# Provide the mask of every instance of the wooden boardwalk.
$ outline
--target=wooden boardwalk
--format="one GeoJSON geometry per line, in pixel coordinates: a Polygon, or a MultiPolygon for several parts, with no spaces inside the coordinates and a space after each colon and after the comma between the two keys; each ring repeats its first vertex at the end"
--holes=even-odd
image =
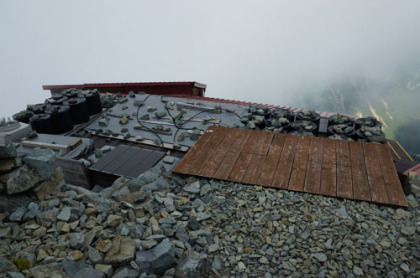
{"type": "Polygon", "coordinates": [[[211,126],[206,131],[175,168],[173,172],[178,173],[264,186],[323,195],[406,207],[407,203],[390,153],[387,146],[373,143],[363,143],[269,132],[211,126]]]}

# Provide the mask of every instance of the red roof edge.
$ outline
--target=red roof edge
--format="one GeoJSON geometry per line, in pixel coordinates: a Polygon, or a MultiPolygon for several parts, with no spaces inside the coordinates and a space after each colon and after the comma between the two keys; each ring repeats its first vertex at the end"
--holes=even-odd
{"type": "Polygon", "coordinates": [[[419,163],[416,165],[404,172],[404,175],[408,175],[410,171],[411,172],[414,172],[419,175],[420,175],[420,163],[419,163]]]}
{"type": "Polygon", "coordinates": [[[116,83],[96,83],[74,84],[52,85],[43,85],[43,90],[59,89],[76,88],[80,89],[86,87],[99,87],[97,88],[105,87],[109,87],[132,86],[183,86],[188,85],[196,87],[205,89],[207,86],[204,84],[194,81],[183,81],[179,82],[138,82],[116,83]]]}

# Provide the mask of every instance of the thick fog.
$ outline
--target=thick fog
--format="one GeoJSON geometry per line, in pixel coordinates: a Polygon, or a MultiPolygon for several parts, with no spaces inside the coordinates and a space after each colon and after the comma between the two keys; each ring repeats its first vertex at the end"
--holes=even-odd
{"type": "Polygon", "coordinates": [[[419,1],[213,1],[7,1],[0,1],[0,73],[1,93],[0,116],[10,116],[30,103],[42,102],[50,93],[41,89],[43,84],[68,84],[106,82],[179,81],[197,81],[207,84],[207,96],[311,108],[300,94],[309,93],[316,88],[328,87],[333,80],[355,76],[378,82],[385,80],[396,70],[407,65],[412,69],[420,67],[419,1]]]}

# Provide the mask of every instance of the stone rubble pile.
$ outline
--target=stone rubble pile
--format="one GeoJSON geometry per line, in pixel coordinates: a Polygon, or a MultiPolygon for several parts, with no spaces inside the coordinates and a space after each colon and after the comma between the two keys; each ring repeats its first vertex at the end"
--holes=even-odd
{"type": "MultiPolygon", "coordinates": [[[[2,208],[0,215],[0,277],[214,277],[416,277],[420,277],[420,230],[419,195],[409,195],[407,199],[409,206],[407,210],[366,203],[220,181],[177,176],[171,172],[178,159],[169,157],[135,179],[119,178],[108,188],[94,187],[91,191],[81,187],[65,184],[51,165],[47,154],[37,151],[22,162],[39,181],[31,188],[26,190],[25,201],[19,202],[15,201],[12,209],[2,208]],[[33,157],[41,156],[45,167],[34,166],[33,157]],[[38,190],[39,185],[49,181],[50,185],[38,190]]],[[[2,196],[10,197],[9,180],[14,178],[13,171],[21,171],[22,166],[2,177],[2,196]]]]}
{"type": "MultiPolygon", "coordinates": [[[[154,277],[158,276],[177,277],[201,277],[209,271],[210,262],[206,253],[207,247],[214,243],[211,231],[204,226],[208,212],[203,202],[191,195],[201,185],[194,178],[184,179],[171,175],[170,168],[162,163],[135,179],[119,178],[111,187],[103,189],[97,186],[91,191],[73,185],[63,185],[60,190],[51,190],[52,194],[34,198],[30,203],[11,211],[7,210],[0,215],[0,277],[154,277]],[[28,265],[19,271],[12,260],[28,261],[28,265]]],[[[175,159],[166,159],[168,163],[175,159]]],[[[30,158],[25,158],[30,165],[30,158]]],[[[44,171],[52,168],[44,167],[44,171]]]]}

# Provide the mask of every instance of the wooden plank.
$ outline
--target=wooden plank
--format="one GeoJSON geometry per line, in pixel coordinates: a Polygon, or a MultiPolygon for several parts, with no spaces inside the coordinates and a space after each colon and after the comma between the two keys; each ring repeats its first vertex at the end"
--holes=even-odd
{"type": "Polygon", "coordinates": [[[261,170],[264,164],[266,157],[264,156],[252,154],[251,161],[245,174],[242,181],[243,183],[252,184],[256,184],[261,174],[261,170]]]}
{"type": "Polygon", "coordinates": [[[367,177],[365,161],[364,156],[362,145],[361,143],[353,142],[349,142],[349,146],[351,163],[351,173],[353,180],[353,195],[355,199],[365,201],[371,201],[369,184],[367,177]]]}
{"type": "Polygon", "coordinates": [[[226,151],[221,149],[216,149],[216,150],[208,161],[206,165],[202,169],[200,173],[200,176],[212,178],[216,172],[218,168],[222,162],[226,154],[226,151]]]}
{"type": "Polygon", "coordinates": [[[226,180],[228,177],[239,155],[239,152],[235,152],[228,150],[230,151],[227,151],[225,156],[221,164],[217,170],[213,177],[216,179],[226,180]]]}
{"type": "Polygon", "coordinates": [[[30,148],[36,147],[45,148],[55,150],[67,149],[68,147],[68,145],[54,144],[42,142],[30,141],[22,141],[21,144],[26,147],[32,147],[30,148]]]}
{"type": "Polygon", "coordinates": [[[289,183],[289,179],[292,168],[296,147],[298,136],[292,135],[288,135],[285,141],[284,146],[276,172],[272,184],[273,187],[280,188],[284,188],[284,189],[288,188],[289,183]]]}
{"type": "Polygon", "coordinates": [[[338,165],[349,167],[351,166],[349,148],[349,141],[345,140],[337,140],[336,144],[337,164],[338,165]]]}
{"type": "Polygon", "coordinates": [[[382,173],[379,160],[374,143],[364,143],[363,148],[365,156],[366,168],[369,184],[371,196],[371,200],[374,202],[383,203],[388,203],[388,197],[387,192],[385,186],[385,182],[382,173]]]}
{"type": "Polygon", "coordinates": [[[400,182],[389,149],[384,145],[375,145],[375,147],[379,157],[382,172],[385,182],[387,193],[388,193],[389,203],[394,205],[407,207],[407,202],[400,182]]]}
{"type": "Polygon", "coordinates": [[[130,161],[138,155],[140,154],[141,150],[140,148],[132,147],[130,147],[124,154],[124,160],[121,156],[117,159],[120,159],[114,162],[116,163],[112,163],[111,167],[107,167],[107,170],[113,172],[113,173],[117,173],[118,172],[121,176],[121,170],[125,169],[125,168],[131,166],[130,161]]]}
{"type": "Polygon", "coordinates": [[[320,194],[331,196],[337,196],[337,182],[336,149],[336,140],[330,139],[321,139],[324,141],[323,152],[322,164],[321,171],[321,179],[320,194]]]}
{"type": "Polygon", "coordinates": [[[320,190],[321,174],[323,145],[323,141],[319,138],[313,137],[311,143],[309,151],[309,155],[304,190],[305,192],[314,193],[318,194],[320,190]]]}
{"type": "MultiPolygon", "coordinates": [[[[225,153],[235,141],[238,137],[239,130],[226,129],[226,133],[217,133],[213,136],[211,141],[209,141],[205,147],[200,149],[196,154],[196,157],[193,163],[193,167],[188,170],[188,173],[194,175],[199,174],[206,168],[209,163],[211,159],[215,154],[220,152],[225,153]]],[[[212,168],[214,165],[214,161],[212,161],[212,168]]],[[[217,154],[216,157],[220,157],[217,154]]]]}
{"type": "Polygon", "coordinates": [[[252,154],[246,153],[240,153],[240,154],[235,164],[232,169],[231,173],[229,174],[228,179],[231,181],[237,182],[241,182],[251,160],[252,156],[252,154]]]}
{"type": "Polygon", "coordinates": [[[178,173],[185,173],[183,174],[189,173],[189,169],[193,167],[196,160],[197,155],[200,150],[207,149],[206,146],[211,139],[215,136],[216,142],[220,142],[228,131],[228,129],[226,128],[210,126],[204,133],[194,145],[180,162],[173,170],[173,172],[178,173]]]}
{"type": "MultiPolygon", "coordinates": [[[[285,134],[277,134],[274,136],[272,136],[271,146],[266,157],[264,164],[262,167],[262,171],[257,183],[260,185],[271,186],[274,178],[275,172],[277,168],[283,149],[285,141],[285,134]]],[[[264,149],[260,149],[261,156],[264,152],[265,146],[264,149]]],[[[268,138],[268,136],[265,137],[268,138]]]]}
{"type": "Polygon", "coordinates": [[[305,183],[306,174],[309,149],[311,142],[311,137],[307,136],[299,136],[298,142],[297,142],[295,159],[294,160],[290,177],[288,189],[298,191],[303,191],[305,183]]]}
{"type": "Polygon", "coordinates": [[[258,149],[256,150],[256,154],[263,155],[267,155],[271,145],[271,143],[273,139],[274,134],[275,133],[266,131],[264,132],[263,132],[261,137],[260,138],[258,149]]]}
{"type": "Polygon", "coordinates": [[[255,154],[258,154],[259,149],[260,139],[262,135],[262,132],[254,130],[250,130],[252,131],[249,131],[249,136],[245,142],[245,146],[243,150],[243,152],[255,154]]]}
{"type": "Polygon", "coordinates": [[[237,137],[230,147],[230,150],[233,151],[241,151],[246,141],[250,135],[251,134],[244,129],[234,129],[238,131],[236,134],[237,134],[237,137]]]}
{"type": "Polygon", "coordinates": [[[349,167],[341,165],[337,165],[337,196],[343,198],[353,199],[353,192],[352,171],[351,167],[349,167]]]}

